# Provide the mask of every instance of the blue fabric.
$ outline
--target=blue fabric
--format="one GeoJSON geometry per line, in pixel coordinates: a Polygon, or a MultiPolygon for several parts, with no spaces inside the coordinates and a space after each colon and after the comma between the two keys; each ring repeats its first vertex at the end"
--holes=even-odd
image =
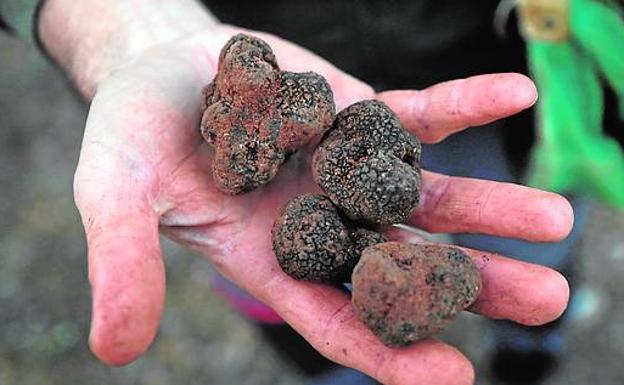
{"type": "Polygon", "coordinates": [[[490,332],[494,339],[495,345],[499,348],[505,348],[527,353],[536,351],[548,353],[554,356],[560,356],[566,347],[566,341],[565,336],[560,324],[551,325],[542,327],[526,327],[518,325],[508,321],[500,320],[490,322],[490,332]]]}
{"type": "Polygon", "coordinates": [[[374,385],[378,384],[375,380],[360,372],[349,368],[338,368],[326,374],[309,379],[306,383],[308,385],[374,385]]]}

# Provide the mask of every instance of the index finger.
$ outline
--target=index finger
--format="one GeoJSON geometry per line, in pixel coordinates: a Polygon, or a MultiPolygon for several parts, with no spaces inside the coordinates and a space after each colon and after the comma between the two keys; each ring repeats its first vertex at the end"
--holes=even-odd
{"type": "Polygon", "coordinates": [[[423,170],[423,186],[419,207],[414,210],[406,223],[431,232],[462,233],[477,233],[542,242],[560,241],[569,235],[573,225],[574,217],[572,206],[563,196],[515,184],[469,178],[447,176],[423,170]]]}
{"type": "Polygon", "coordinates": [[[537,99],[537,92],[534,83],[527,77],[517,73],[502,73],[475,76],[464,79],[450,81],[438,84],[421,91],[407,90],[386,91],[378,94],[377,98],[385,103],[396,112],[402,122],[409,131],[416,135],[425,143],[435,143],[454,133],[458,132],[468,127],[483,125],[517,113],[532,106],[537,99]]]}

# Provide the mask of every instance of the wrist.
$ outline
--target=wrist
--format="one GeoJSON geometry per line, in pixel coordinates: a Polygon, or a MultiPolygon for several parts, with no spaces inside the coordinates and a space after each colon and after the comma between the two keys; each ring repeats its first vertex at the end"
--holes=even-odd
{"type": "Polygon", "coordinates": [[[150,47],[202,30],[216,26],[219,22],[195,0],[50,0],[46,0],[40,12],[38,31],[42,46],[59,65],[68,73],[83,95],[89,98],[93,96],[98,84],[114,71],[150,47]]]}

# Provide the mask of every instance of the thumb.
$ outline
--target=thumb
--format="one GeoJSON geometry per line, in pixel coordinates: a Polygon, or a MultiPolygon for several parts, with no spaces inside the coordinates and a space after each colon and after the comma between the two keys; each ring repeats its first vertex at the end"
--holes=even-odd
{"type": "MultiPolygon", "coordinates": [[[[84,147],[74,184],[76,202],[82,218],[87,238],[89,279],[92,287],[92,314],[90,344],[93,353],[102,361],[110,365],[122,365],[132,362],[147,350],[156,335],[164,304],[165,274],[159,242],[158,225],[158,216],[149,203],[145,183],[120,167],[115,168],[115,177],[107,177],[103,171],[101,163],[96,167],[89,167],[89,160],[94,158],[85,154],[84,147]]],[[[95,158],[101,161],[104,156],[99,156],[95,158]]]]}

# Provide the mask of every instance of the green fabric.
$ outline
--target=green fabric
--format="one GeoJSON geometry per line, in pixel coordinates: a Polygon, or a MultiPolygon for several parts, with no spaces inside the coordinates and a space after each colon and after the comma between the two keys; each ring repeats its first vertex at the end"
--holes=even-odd
{"type": "Polygon", "coordinates": [[[601,3],[594,0],[573,0],[571,12],[573,16],[571,20],[574,37],[587,53],[591,57],[595,60],[600,69],[618,96],[620,101],[620,113],[624,118],[624,22],[618,8],[601,3]]]}
{"type": "Polygon", "coordinates": [[[570,0],[570,13],[571,39],[565,42],[527,41],[527,49],[530,68],[540,93],[537,116],[539,132],[536,145],[533,151],[533,167],[529,183],[534,186],[563,193],[576,192],[586,193],[606,203],[619,208],[624,208],[624,155],[618,143],[602,134],[602,126],[604,103],[600,78],[604,77],[620,97],[620,101],[624,100],[624,24],[616,9],[594,0],[570,0]]]}
{"type": "Polygon", "coordinates": [[[21,36],[32,41],[34,40],[33,32],[34,30],[33,26],[35,13],[39,4],[39,0],[0,0],[0,14],[7,23],[10,26],[21,36]]]}

